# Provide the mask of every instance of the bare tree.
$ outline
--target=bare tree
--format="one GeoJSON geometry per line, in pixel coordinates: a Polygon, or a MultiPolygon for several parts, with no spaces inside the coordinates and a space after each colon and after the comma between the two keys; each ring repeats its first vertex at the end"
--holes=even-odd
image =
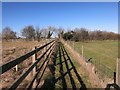
{"type": "Polygon", "coordinates": [[[6,40],[12,39],[16,39],[17,37],[16,36],[16,32],[15,32],[9,27],[5,27],[2,32],[2,38],[6,40]]]}
{"type": "Polygon", "coordinates": [[[95,40],[96,39],[95,34],[93,31],[90,31],[89,34],[89,40],[95,40]]]}
{"type": "Polygon", "coordinates": [[[23,36],[27,39],[31,40],[35,39],[35,30],[33,26],[31,25],[30,25],[26,27],[22,30],[22,36],[23,36]]]}
{"type": "Polygon", "coordinates": [[[53,33],[54,32],[50,32],[49,30],[47,37],[47,39],[50,39],[53,33]]]}
{"type": "Polygon", "coordinates": [[[41,37],[43,38],[47,38],[47,33],[48,35],[47,30],[47,28],[42,28],[41,31],[41,37]]]}
{"type": "Polygon", "coordinates": [[[56,31],[58,34],[58,38],[62,39],[63,38],[65,29],[61,27],[59,27],[56,31]]]}
{"type": "Polygon", "coordinates": [[[55,30],[55,27],[49,26],[48,26],[47,39],[51,38],[52,35],[55,30]]]}
{"type": "Polygon", "coordinates": [[[35,33],[36,35],[35,36],[38,42],[39,42],[41,37],[42,31],[39,27],[36,27],[35,33]]]}
{"type": "Polygon", "coordinates": [[[83,41],[88,39],[88,32],[86,28],[75,28],[74,31],[74,35],[73,39],[75,39],[75,41],[83,41]]]}

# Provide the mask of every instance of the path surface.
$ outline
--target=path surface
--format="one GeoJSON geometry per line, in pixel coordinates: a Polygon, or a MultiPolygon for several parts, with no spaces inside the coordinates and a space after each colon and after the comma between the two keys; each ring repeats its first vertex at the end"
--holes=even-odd
{"type": "Polygon", "coordinates": [[[54,55],[55,57],[57,53],[57,57],[52,58],[48,66],[48,73],[51,73],[47,76],[50,76],[44,80],[44,83],[41,88],[45,88],[53,90],[53,89],[58,88],[56,89],[60,88],[62,89],[62,88],[66,89],[71,88],[74,90],[76,90],[78,88],[82,88],[82,89],[84,88],[86,90],[86,86],[82,80],[81,76],[79,74],[76,69],[76,68],[73,63],[67,52],[61,42],[59,42],[57,51],[58,52],[54,53],[54,55]]]}

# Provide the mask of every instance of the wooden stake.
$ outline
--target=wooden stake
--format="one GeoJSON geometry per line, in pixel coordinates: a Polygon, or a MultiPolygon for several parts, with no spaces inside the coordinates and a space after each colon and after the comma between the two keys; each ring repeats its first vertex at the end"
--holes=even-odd
{"type": "Polygon", "coordinates": [[[75,51],[74,46],[74,40],[73,43],[73,48],[75,51]]]}
{"type": "MultiPolygon", "coordinates": [[[[36,61],[36,52],[32,57],[32,63],[35,63],[36,61]]],[[[37,70],[36,71],[36,66],[33,70],[33,76],[34,76],[37,70]]],[[[35,47],[32,49],[35,50],[35,47]]]]}
{"type": "MultiPolygon", "coordinates": [[[[37,53],[35,53],[32,57],[32,63],[34,64],[36,61],[37,57],[37,53]]],[[[33,73],[32,71],[33,74],[33,78],[35,76],[37,69],[37,64],[36,67],[33,68],[33,73]]],[[[33,87],[34,89],[37,83],[35,79],[35,82],[33,83],[33,87]]],[[[36,47],[34,47],[33,50],[36,50],[36,47]]]]}
{"type": "Polygon", "coordinates": [[[82,58],[83,56],[83,44],[82,46],[82,58]]]}
{"type": "Polygon", "coordinates": [[[116,82],[120,87],[120,59],[118,58],[116,62],[116,82]]]}
{"type": "Polygon", "coordinates": [[[18,70],[18,65],[16,65],[15,67],[16,69],[16,73],[18,70]]]}

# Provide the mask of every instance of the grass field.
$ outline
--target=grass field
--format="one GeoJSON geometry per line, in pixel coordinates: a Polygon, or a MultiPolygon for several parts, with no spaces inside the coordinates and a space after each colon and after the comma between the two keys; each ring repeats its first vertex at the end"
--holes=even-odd
{"type": "Polygon", "coordinates": [[[71,40],[71,42],[67,42],[79,53],[82,54],[82,45],[83,47],[83,55],[86,59],[87,61],[90,58],[92,58],[91,61],[97,68],[101,74],[102,75],[110,77],[113,77],[113,72],[115,71],[116,67],[116,60],[118,56],[118,41],[95,41],[79,42],[74,42],[74,44],[71,40]]]}

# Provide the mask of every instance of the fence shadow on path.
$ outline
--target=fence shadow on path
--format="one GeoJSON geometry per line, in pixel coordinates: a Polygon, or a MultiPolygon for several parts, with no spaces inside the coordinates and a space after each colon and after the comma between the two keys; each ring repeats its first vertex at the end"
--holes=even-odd
{"type": "Polygon", "coordinates": [[[55,86],[56,83],[60,80],[61,80],[62,89],[64,89],[64,90],[69,88],[67,85],[67,83],[70,83],[72,87],[71,89],[75,90],[78,89],[82,89],[86,90],[86,86],[82,80],[75,67],[72,61],[71,60],[71,59],[68,54],[61,42],[59,42],[58,45],[58,47],[54,53],[53,52],[52,59],[52,63],[48,65],[48,67],[52,75],[49,80],[46,79],[44,83],[44,84],[41,89],[46,88],[44,89],[51,90],[56,89],[55,86]],[[59,65],[59,76],[57,77],[55,77],[56,66],[59,65]],[[76,87],[79,85],[76,86],[75,80],[76,78],[79,82],[80,88],[76,87]],[[66,77],[66,75],[68,75],[70,82],[67,82],[66,77]],[[73,72],[76,77],[74,77],[72,76],[73,72]],[[56,63],[56,60],[59,60],[59,63],[56,63]],[[64,68],[66,68],[67,71],[65,72],[64,68]],[[73,71],[71,74],[72,69],[73,71]],[[64,63],[64,67],[63,65],[64,63]],[[57,57],[58,56],[60,57],[57,57]]]}
{"type": "Polygon", "coordinates": [[[47,90],[54,90],[55,86],[55,73],[56,67],[55,69],[57,56],[58,52],[58,44],[57,44],[55,49],[54,49],[52,54],[50,58],[51,59],[49,64],[47,65],[49,66],[47,66],[51,73],[51,77],[50,75],[49,77],[45,79],[44,83],[40,89],[47,90]]]}
{"type": "MultiPolygon", "coordinates": [[[[63,48],[63,50],[62,50],[64,54],[66,54],[67,61],[68,59],[70,63],[77,78],[81,87],[80,88],[80,89],[84,89],[82,88],[86,89],[86,85],[84,83],[81,78],[74,65],[70,57],[65,49],[63,45],[61,45],[63,48]]],[[[72,84],[72,86],[74,86],[74,82],[70,84],[72,84]]],[[[73,80],[75,80],[71,78],[71,82],[73,80]]],[[[70,77],[72,77],[71,75],[70,77]]],[[[65,58],[64,57],[64,59],[65,59],[65,58]]],[[[67,66],[67,65],[66,64],[66,66],[67,66]]],[[[73,88],[74,90],[74,87],[73,88]]]]}

